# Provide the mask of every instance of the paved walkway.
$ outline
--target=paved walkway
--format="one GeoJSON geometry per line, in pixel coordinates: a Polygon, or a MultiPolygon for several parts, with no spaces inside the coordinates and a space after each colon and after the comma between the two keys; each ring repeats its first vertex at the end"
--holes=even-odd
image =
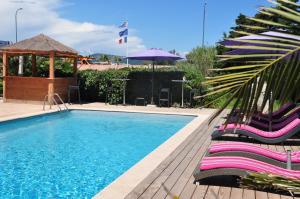
{"type": "MultiPolygon", "coordinates": [[[[197,114],[195,115],[202,114],[211,114],[212,110],[213,109],[195,109],[169,108],[152,107],[146,106],[148,107],[142,106],[133,106],[111,105],[105,105],[105,103],[86,103],[88,104],[76,105],[78,104],[72,105],[68,105],[68,107],[76,109],[77,108],[81,109],[80,108],[84,109],[87,108],[111,111],[134,111],[141,112],[145,111],[150,112],[172,113],[176,113],[197,114]]],[[[6,118],[7,117],[11,117],[23,115],[32,114],[38,113],[43,111],[43,105],[41,104],[36,104],[14,103],[4,103],[0,100],[0,119],[6,118]]],[[[53,106],[52,110],[57,110],[57,106],[53,106]]],[[[46,111],[50,111],[49,106],[46,106],[46,111]]]]}

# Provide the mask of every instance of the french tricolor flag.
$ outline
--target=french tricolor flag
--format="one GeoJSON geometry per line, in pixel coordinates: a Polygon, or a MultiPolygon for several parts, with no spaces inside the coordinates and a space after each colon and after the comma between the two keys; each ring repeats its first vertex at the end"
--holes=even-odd
{"type": "Polygon", "coordinates": [[[122,37],[124,38],[120,38],[115,41],[119,44],[127,43],[128,39],[127,41],[127,37],[122,37]]]}

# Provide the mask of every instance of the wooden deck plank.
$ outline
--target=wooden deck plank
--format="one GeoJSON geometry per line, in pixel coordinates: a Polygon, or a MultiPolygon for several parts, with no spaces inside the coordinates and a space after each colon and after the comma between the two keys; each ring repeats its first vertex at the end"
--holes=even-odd
{"type": "Polygon", "coordinates": [[[220,187],[218,195],[218,199],[230,199],[231,192],[231,188],[229,187],[220,187]]]}
{"type": "MultiPolygon", "coordinates": [[[[221,187],[217,186],[209,186],[207,190],[206,194],[204,198],[207,199],[218,199],[218,195],[219,189],[221,187]]],[[[194,198],[197,199],[195,198],[199,199],[199,198],[198,196],[194,194],[196,196],[192,198],[194,198]]]]}
{"type": "Polygon", "coordinates": [[[256,194],[255,193],[256,199],[268,199],[268,193],[267,192],[257,191],[255,192],[256,194]]]}
{"type": "Polygon", "coordinates": [[[268,198],[271,199],[281,199],[280,195],[279,194],[269,193],[268,194],[268,198]]]}
{"type": "Polygon", "coordinates": [[[291,196],[281,195],[281,199],[293,199],[293,197],[291,196]]]}
{"type": "Polygon", "coordinates": [[[243,197],[243,189],[241,188],[232,188],[231,193],[230,199],[242,199],[243,197]]]}
{"type": "Polygon", "coordinates": [[[189,198],[194,199],[203,199],[205,197],[206,193],[208,190],[208,186],[204,185],[206,186],[200,186],[196,187],[195,191],[194,191],[192,196],[189,198]]]}
{"type": "MultiPolygon", "coordinates": [[[[193,176],[191,176],[187,183],[188,186],[185,186],[183,190],[180,195],[179,194],[180,199],[190,199],[193,195],[197,187],[198,186],[194,184],[193,183],[194,179],[193,176]]],[[[205,186],[203,185],[197,185],[199,186],[205,186]]],[[[208,187],[207,185],[206,188],[208,187]]]]}
{"type": "Polygon", "coordinates": [[[244,189],[243,195],[243,199],[255,199],[255,191],[254,190],[244,189]]]}

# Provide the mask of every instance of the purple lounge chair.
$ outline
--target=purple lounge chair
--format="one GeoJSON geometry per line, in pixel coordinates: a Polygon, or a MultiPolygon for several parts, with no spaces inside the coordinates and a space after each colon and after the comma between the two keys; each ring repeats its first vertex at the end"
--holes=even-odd
{"type": "Polygon", "coordinates": [[[264,162],[253,159],[242,157],[228,156],[222,157],[204,157],[201,161],[199,165],[194,172],[195,183],[196,182],[205,178],[216,176],[235,176],[242,177],[247,175],[252,172],[268,173],[271,174],[294,179],[300,179],[300,171],[281,168],[264,162]]]}
{"type": "MultiPolygon", "coordinates": [[[[277,123],[275,122],[280,122],[283,117],[288,113],[294,109],[295,109],[292,113],[300,111],[300,107],[296,108],[298,106],[294,103],[288,102],[290,103],[288,103],[284,105],[278,110],[272,113],[272,122],[277,123]]],[[[258,113],[257,113],[253,115],[251,119],[252,120],[264,122],[269,122],[270,118],[268,114],[258,113]]],[[[232,116],[229,120],[230,123],[234,123],[237,121],[237,117],[239,110],[237,110],[232,116]]]]}
{"type": "MultiPolygon", "coordinates": [[[[275,119],[280,118],[286,114],[297,106],[295,103],[289,102],[287,103],[282,106],[276,111],[272,113],[272,118],[274,118],[275,119]]],[[[256,116],[259,117],[269,118],[269,115],[267,114],[261,113],[257,113],[256,116]]],[[[238,114],[239,110],[236,110],[235,114],[238,114]]]]}
{"type": "Polygon", "coordinates": [[[293,152],[289,151],[286,153],[275,151],[261,147],[257,145],[253,144],[238,142],[223,142],[221,143],[216,143],[211,146],[208,150],[207,156],[213,157],[218,156],[236,156],[245,157],[257,160],[271,164],[279,167],[286,168],[291,168],[295,170],[300,170],[300,151],[293,152]]]}
{"type": "Polygon", "coordinates": [[[212,134],[212,139],[218,138],[221,137],[226,134],[235,134],[247,136],[264,143],[279,143],[284,141],[298,133],[300,130],[300,119],[298,118],[297,118],[280,130],[274,131],[268,132],[270,131],[265,131],[243,124],[237,124],[239,125],[231,124],[227,125],[226,128],[222,126],[215,130],[212,134]]]}
{"type": "MultiPolygon", "coordinates": [[[[297,109],[288,115],[276,121],[272,122],[271,129],[272,131],[276,131],[281,129],[285,127],[287,125],[293,121],[298,118],[300,118],[300,108],[297,109]]],[[[268,131],[269,129],[269,123],[268,121],[266,122],[254,120],[251,120],[248,125],[256,128],[262,130],[268,131]]]]}
{"type": "MultiPolygon", "coordinates": [[[[272,124],[271,127],[272,131],[275,131],[280,129],[287,125],[291,122],[297,118],[300,118],[300,108],[296,109],[296,110],[280,119],[274,120],[272,120],[272,124]]],[[[251,121],[249,124],[249,125],[262,130],[269,130],[269,121],[265,122],[256,120],[251,120],[251,121]]]]}

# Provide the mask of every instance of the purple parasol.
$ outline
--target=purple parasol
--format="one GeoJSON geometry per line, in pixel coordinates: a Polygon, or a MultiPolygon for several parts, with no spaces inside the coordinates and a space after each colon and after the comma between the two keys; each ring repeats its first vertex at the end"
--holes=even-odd
{"type": "Polygon", "coordinates": [[[154,65],[156,61],[174,61],[179,60],[184,58],[181,57],[159,49],[153,48],[151,49],[146,50],[136,53],[135,53],[127,57],[129,59],[137,60],[141,60],[152,61],[152,89],[151,104],[154,104],[153,96],[154,90],[154,65]]]}
{"type": "Polygon", "coordinates": [[[158,61],[174,61],[182,59],[181,57],[170,53],[159,49],[152,48],[152,49],[145,50],[131,55],[126,58],[130,59],[139,60],[158,61]]]}
{"type": "MultiPolygon", "coordinates": [[[[223,45],[230,46],[244,46],[251,45],[268,47],[273,45],[263,44],[255,44],[251,43],[243,42],[243,40],[256,40],[269,41],[276,40],[276,37],[278,37],[286,39],[290,39],[300,41],[300,37],[298,36],[293,35],[285,33],[269,31],[270,32],[265,32],[260,34],[262,35],[250,35],[237,38],[234,40],[226,40],[220,43],[223,45]]],[[[285,53],[282,51],[267,51],[263,50],[247,49],[237,49],[224,53],[230,55],[244,54],[263,53],[285,53]]]]}

